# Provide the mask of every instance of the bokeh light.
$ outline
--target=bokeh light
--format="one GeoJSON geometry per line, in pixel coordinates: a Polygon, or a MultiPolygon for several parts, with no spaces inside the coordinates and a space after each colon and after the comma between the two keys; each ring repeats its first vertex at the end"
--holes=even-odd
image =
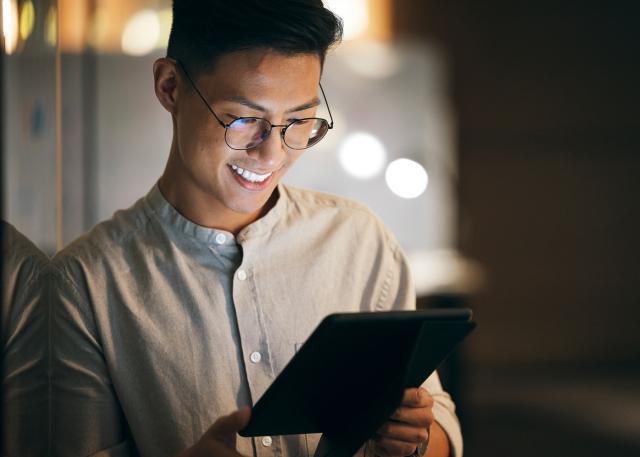
{"type": "Polygon", "coordinates": [[[53,4],[48,10],[45,21],[45,40],[50,46],[55,47],[58,41],[58,16],[57,9],[53,4]]]}
{"type": "Polygon", "coordinates": [[[357,38],[365,34],[369,24],[369,12],[367,0],[325,0],[324,5],[342,19],[344,23],[344,33],[343,38],[345,41],[357,38]]]}
{"type": "Polygon", "coordinates": [[[172,21],[172,8],[164,8],[158,12],[158,17],[160,28],[156,45],[156,48],[162,49],[166,47],[168,42],[171,29],[172,21]]]}
{"type": "Polygon", "coordinates": [[[28,39],[32,32],[34,27],[35,21],[35,11],[33,3],[31,0],[26,0],[23,4],[21,9],[20,18],[20,37],[24,42],[28,39]]]}
{"type": "Polygon", "coordinates": [[[400,71],[401,65],[400,57],[397,50],[388,42],[372,40],[366,40],[352,43],[351,57],[346,62],[349,68],[355,73],[364,77],[383,80],[392,77],[400,71]]]}
{"type": "Polygon", "coordinates": [[[339,150],[339,161],[341,165],[348,174],[359,179],[369,179],[374,177],[380,173],[384,167],[387,157],[386,149],[380,140],[372,134],[365,132],[355,132],[348,135],[342,144],[339,150]]]}
{"type": "Polygon", "coordinates": [[[392,161],[388,166],[385,174],[385,178],[388,186],[393,193],[402,198],[409,199],[416,198],[424,193],[428,185],[428,174],[422,165],[417,162],[404,158],[392,161]]]}
{"type": "Polygon", "coordinates": [[[19,34],[18,25],[18,8],[16,0],[2,0],[2,30],[5,52],[8,56],[15,52],[18,44],[18,38],[19,34]]]}
{"type": "Polygon", "coordinates": [[[141,56],[152,52],[155,48],[160,36],[160,21],[156,11],[149,9],[140,11],[132,16],[127,23],[122,34],[121,46],[123,53],[134,56],[141,56]]]}

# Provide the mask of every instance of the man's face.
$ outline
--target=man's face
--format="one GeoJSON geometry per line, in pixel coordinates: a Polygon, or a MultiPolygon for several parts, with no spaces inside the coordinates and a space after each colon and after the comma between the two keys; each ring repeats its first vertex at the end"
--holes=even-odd
{"type": "MultiPolygon", "coordinates": [[[[232,217],[247,217],[249,222],[259,214],[283,176],[303,151],[287,148],[282,141],[280,128],[274,128],[268,138],[252,150],[233,150],[224,142],[225,130],[214,118],[196,92],[190,87],[187,79],[182,72],[180,97],[176,103],[174,149],[177,158],[171,166],[179,169],[171,173],[182,191],[197,193],[200,200],[205,200],[211,210],[225,213],[232,217]],[[255,173],[246,177],[240,176],[238,168],[255,173]]],[[[318,102],[318,88],[321,69],[319,56],[312,54],[286,55],[264,50],[248,50],[225,55],[219,59],[214,69],[197,77],[195,83],[215,113],[226,125],[238,117],[262,117],[274,124],[287,124],[296,119],[315,116],[318,102]]]]}

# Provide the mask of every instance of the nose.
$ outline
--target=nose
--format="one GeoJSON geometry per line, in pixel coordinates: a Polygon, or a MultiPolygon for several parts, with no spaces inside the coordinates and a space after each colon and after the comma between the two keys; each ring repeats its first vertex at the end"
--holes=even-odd
{"type": "Polygon", "coordinates": [[[270,132],[264,140],[254,148],[246,150],[248,155],[258,161],[266,167],[271,168],[281,164],[286,153],[283,135],[283,126],[279,125],[273,125],[270,132]]]}

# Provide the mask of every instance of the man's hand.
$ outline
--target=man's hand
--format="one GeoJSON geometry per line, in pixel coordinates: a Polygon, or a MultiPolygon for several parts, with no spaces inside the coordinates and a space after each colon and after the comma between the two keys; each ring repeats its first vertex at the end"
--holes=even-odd
{"type": "Polygon", "coordinates": [[[245,427],[248,423],[251,415],[251,411],[249,407],[245,407],[229,415],[220,417],[205,433],[196,444],[180,453],[178,457],[242,457],[236,450],[236,435],[238,431],[245,427]]]}
{"type": "Polygon", "coordinates": [[[382,457],[404,457],[413,454],[419,444],[428,440],[430,427],[434,422],[434,417],[432,411],[434,401],[430,394],[424,388],[411,388],[405,390],[401,405],[386,423],[382,426],[371,440],[369,445],[375,455],[382,457]]]}

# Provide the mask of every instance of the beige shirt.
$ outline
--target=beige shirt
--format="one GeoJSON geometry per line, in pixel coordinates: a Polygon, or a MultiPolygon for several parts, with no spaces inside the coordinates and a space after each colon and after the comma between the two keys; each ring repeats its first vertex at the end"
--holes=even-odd
{"type": "MultiPolygon", "coordinates": [[[[359,204],[334,196],[280,186],[278,203],[262,218],[242,230],[236,238],[228,232],[198,226],[180,215],[164,198],[156,185],[145,197],[98,226],[56,255],[53,261],[57,274],[52,326],[53,361],[52,382],[54,456],[104,456],[139,455],[151,457],[172,456],[196,442],[217,417],[257,401],[326,314],[337,312],[376,311],[415,308],[415,298],[407,263],[395,239],[371,212],[359,204]]],[[[243,455],[264,457],[313,455],[319,435],[297,435],[270,439],[238,438],[238,449],[243,455]]],[[[453,404],[434,374],[424,385],[436,399],[435,417],[448,434],[456,457],[462,454],[461,435],[453,404]]]]}

